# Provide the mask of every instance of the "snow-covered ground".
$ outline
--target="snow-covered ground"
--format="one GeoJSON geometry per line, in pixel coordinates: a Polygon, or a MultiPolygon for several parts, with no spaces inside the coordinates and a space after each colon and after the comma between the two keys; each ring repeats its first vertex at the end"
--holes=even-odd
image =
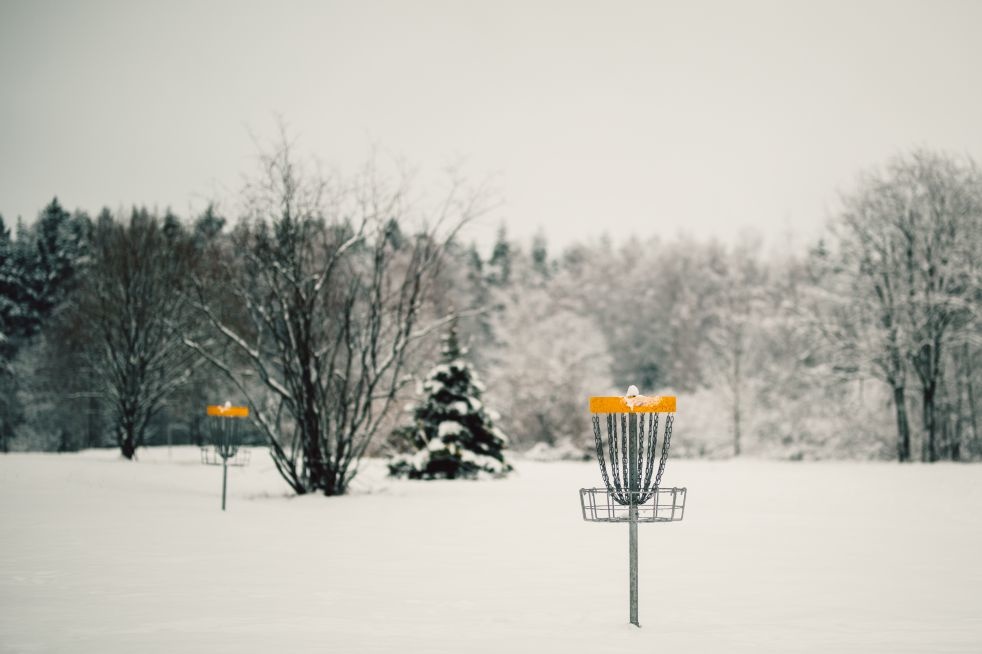
{"type": "Polygon", "coordinates": [[[596,464],[518,462],[518,473],[506,482],[388,482],[377,463],[369,464],[351,497],[289,497],[265,453],[256,450],[251,467],[230,471],[229,512],[219,511],[220,469],[199,465],[195,449],[142,451],[140,463],[123,462],[107,451],[65,455],[0,455],[0,651],[96,653],[215,652],[454,652],[563,652],[909,652],[982,651],[982,466],[954,465],[670,461],[665,481],[690,488],[686,518],[682,523],[641,526],[641,630],[627,625],[627,525],[583,523],[576,489],[600,483],[596,464]]]}

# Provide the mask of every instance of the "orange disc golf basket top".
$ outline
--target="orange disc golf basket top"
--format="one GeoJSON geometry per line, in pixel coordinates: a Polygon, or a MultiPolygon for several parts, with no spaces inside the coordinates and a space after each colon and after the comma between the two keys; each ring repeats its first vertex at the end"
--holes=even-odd
{"type": "Polygon", "coordinates": [[[676,398],[672,396],[644,396],[632,385],[625,396],[591,396],[589,404],[595,438],[596,452],[604,487],[580,489],[582,515],[585,521],[610,523],[623,522],[629,523],[630,622],[638,627],[638,523],[658,523],[680,521],[684,515],[686,492],[685,487],[661,487],[661,481],[668,457],[676,408],[676,398]],[[660,422],[662,434],[660,452],[658,446],[660,422]],[[606,439],[602,436],[605,427],[606,439]]]}

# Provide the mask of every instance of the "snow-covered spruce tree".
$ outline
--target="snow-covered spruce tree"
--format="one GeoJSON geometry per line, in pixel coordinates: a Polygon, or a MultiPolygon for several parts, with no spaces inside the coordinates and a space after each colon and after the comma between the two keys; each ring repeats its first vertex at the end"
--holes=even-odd
{"type": "Polygon", "coordinates": [[[413,423],[396,431],[394,435],[409,452],[393,457],[389,462],[390,475],[417,479],[454,478],[473,478],[483,471],[500,477],[512,470],[502,453],[508,442],[506,435],[493,425],[493,413],[485,408],[480,398],[484,388],[470,364],[464,358],[466,353],[459,345],[455,319],[444,337],[441,363],[432,369],[423,384],[423,397],[412,407],[413,423]]]}

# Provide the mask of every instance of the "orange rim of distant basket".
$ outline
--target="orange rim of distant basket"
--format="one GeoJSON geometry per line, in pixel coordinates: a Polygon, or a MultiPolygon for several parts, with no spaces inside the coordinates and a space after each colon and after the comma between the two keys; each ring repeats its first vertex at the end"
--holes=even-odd
{"type": "Polygon", "coordinates": [[[244,418],[249,416],[249,409],[245,406],[233,406],[227,407],[219,405],[207,405],[207,415],[209,416],[229,418],[244,418]]]}
{"type": "Polygon", "coordinates": [[[676,409],[676,396],[655,396],[637,398],[635,406],[628,405],[628,398],[617,396],[592,396],[589,402],[589,409],[591,413],[674,413],[676,409]]]}

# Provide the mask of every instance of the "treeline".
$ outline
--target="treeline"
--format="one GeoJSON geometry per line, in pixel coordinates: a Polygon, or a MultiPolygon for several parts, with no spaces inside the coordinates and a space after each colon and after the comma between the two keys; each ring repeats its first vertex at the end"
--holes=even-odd
{"type": "Polygon", "coordinates": [[[94,221],[83,213],[68,214],[53,200],[33,227],[19,227],[16,239],[3,232],[4,297],[2,308],[6,396],[3,447],[58,449],[114,443],[126,459],[177,422],[193,440],[203,440],[203,406],[228,397],[251,406],[254,427],[286,482],[298,493],[344,494],[361,458],[389,426],[393,407],[413,378],[410,364],[427,339],[450,319],[435,312],[434,290],[448,244],[479,209],[480,196],[455,183],[436,206],[423,208],[404,179],[387,179],[372,166],[349,180],[308,171],[285,145],[261,156],[261,168],[243,191],[243,211],[232,228],[212,208],[190,222],[138,208],[121,215],[104,210],[94,221]]]}
{"type": "Polygon", "coordinates": [[[615,248],[608,239],[573,246],[551,257],[540,238],[525,252],[500,236],[487,268],[472,251],[470,279],[479,280],[474,295],[491,298],[496,310],[474,339],[486,353],[491,402],[503,408],[503,426],[522,443],[568,438],[588,449],[590,430],[584,422],[582,398],[606,388],[619,393],[630,382],[650,391],[673,391],[681,396],[678,449],[694,456],[728,457],[745,453],[794,459],[826,457],[971,460],[982,457],[978,410],[982,249],[982,177],[973,161],[936,152],[916,151],[893,159],[880,170],[866,171],[843,197],[823,237],[804,253],[772,245],[770,252],[751,234],[733,245],[640,235],[615,248]]]}
{"type": "Polygon", "coordinates": [[[414,397],[414,380],[433,363],[440,329],[456,314],[461,338],[488,387],[485,396],[515,448],[583,452],[592,439],[582,402],[590,394],[621,393],[632,382],[647,392],[676,392],[682,404],[676,446],[690,456],[762,455],[796,459],[826,457],[971,460],[982,456],[978,419],[982,230],[982,180],[973,162],[941,153],[915,151],[863,175],[843,199],[824,237],[805,253],[767,249],[752,235],[733,245],[639,234],[616,246],[607,237],[550,252],[546,235],[519,244],[502,229],[489,254],[466,242],[466,223],[482,211],[481,197],[455,182],[440,202],[423,210],[408,184],[370,168],[355,179],[326,178],[303,168],[285,146],[263,157],[261,170],[242,192],[243,208],[229,221],[212,208],[189,220],[147,211],[70,213],[53,200],[31,226],[0,227],[0,315],[2,359],[0,443],[4,449],[69,449],[114,444],[129,458],[144,444],[202,439],[202,404],[230,397],[254,407],[254,440],[267,444],[281,474],[296,492],[343,493],[363,454],[383,451],[401,406],[414,397]]]}

